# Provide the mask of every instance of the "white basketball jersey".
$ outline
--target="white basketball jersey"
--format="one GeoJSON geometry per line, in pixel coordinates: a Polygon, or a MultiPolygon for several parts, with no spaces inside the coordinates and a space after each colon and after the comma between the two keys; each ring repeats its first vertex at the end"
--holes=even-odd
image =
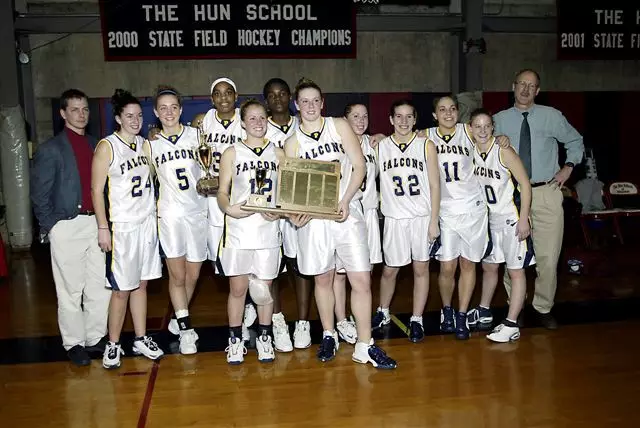
{"type": "Polygon", "coordinates": [[[396,219],[414,218],[423,216],[427,216],[431,214],[429,181],[428,183],[426,144],[427,140],[414,134],[408,143],[400,143],[395,140],[393,135],[382,140],[377,147],[380,176],[381,210],[384,216],[396,219]]]}
{"type": "Polygon", "coordinates": [[[376,187],[376,178],[378,175],[378,166],[376,156],[376,150],[371,147],[369,141],[369,135],[363,135],[362,137],[361,146],[366,164],[366,175],[361,187],[362,195],[362,202],[364,210],[371,209],[376,209],[379,204],[379,196],[376,187]]]}
{"type": "MultiPolygon", "coordinates": [[[[250,194],[257,193],[256,170],[266,170],[266,177],[263,183],[263,187],[259,190],[261,194],[268,195],[268,202],[274,208],[278,174],[278,161],[274,144],[265,139],[265,146],[252,149],[242,142],[234,143],[235,157],[233,168],[230,197],[230,204],[233,205],[247,200],[250,194]]],[[[223,247],[241,249],[259,249],[276,248],[281,246],[280,230],[278,221],[270,221],[257,213],[248,217],[237,219],[229,216],[225,216],[223,237],[222,242],[223,247]]]]}
{"type": "Polygon", "coordinates": [[[489,218],[491,227],[501,227],[510,225],[519,220],[520,195],[517,184],[510,171],[503,163],[501,157],[501,149],[495,142],[495,137],[486,153],[481,153],[476,149],[474,155],[476,165],[474,171],[481,185],[484,190],[485,198],[490,213],[489,218]]]}
{"type": "MultiPolygon", "coordinates": [[[[342,146],[342,140],[335,127],[334,119],[330,117],[322,117],[322,126],[320,130],[309,134],[304,131],[300,124],[296,129],[296,139],[298,144],[297,151],[297,156],[304,159],[309,159],[325,161],[338,162],[341,164],[341,172],[339,198],[342,198],[347,189],[352,172],[352,165],[342,146]]],[[[362,198],[362,191],[357,191],[352,200],[352,202],[362,198]]]]}
{"type": "Polygon", "coordinates": [[[441,136],[437,127],[429,128],[429,137],[435,144],[438,154],[438,161],[440,169],[441,193],[441,215],[446,216],[461,214],[485,208],[485,203],[479,183],[474,174],[474,167],[473,158],[474,146],[464,124],[457,124],[454,133],[449,136],[441,136]]]}
{"type": "Polygon", "coordinates": [[[136,135],[131,145],[125,141],[115,132],[102,140],[108,142],[111,147],[112,159],[108,171],[107,181],[105,189],[108,217],[110,222],[137,222],[146,218],[155,211],[154,200],[154,190],[150,172],[149,160],[145,154],[143,148],[144,139],[136,135]]]}
{"type": "Polygon", "coordinates": [[[273,142],[276,146],[280,148],[284,148],[284,144],[287,138],[294,134],[296,129],[298,125],[298,118],[295,116],[291,116],[288,124],[283,126],[279,125],[273,121],[271,117],[268,118],[268,127],[266,135],[266,139],[273,142]]]}
{"type": "MultiPolygon", "coordinates": [[[[233,119],[227,120],[219,119],[216,109],[210,109],[206,114],[203,120],[203,130],[205,134],[207,143],[210,144],[213,150],[212,175],[217,177],[219,173],[220,158],[226,149],[238,141],[246,139],[245,132],[241,125],[240,110],[236,108],[233,119]]],[[[215,196],[208,197],[209,217],[209,224],[220,227],[223,226],[224,215],[219,207],[215,196]]]]}
{"type": "Polygon", "coordinates": [[[206,199],[197,193],[196,186],[203,173],[197,162],[196,154],[199,143],[197,129],[184,125],[179,135],[169,136],[159,133],[156,140],[151,141],[151,155],[158,179],[159,184],[158,209],[158,216],[180,216],[200,213],[206,210],[206,199]]]}

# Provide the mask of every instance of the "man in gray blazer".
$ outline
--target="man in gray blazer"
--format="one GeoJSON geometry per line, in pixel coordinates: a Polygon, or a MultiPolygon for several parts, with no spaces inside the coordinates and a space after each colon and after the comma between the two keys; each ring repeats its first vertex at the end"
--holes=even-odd
{"type": "Polygon", "coordinates": [[[61,94],[60,113],[65,123],[64,130],[54,137],[39,146],[35,154],[31,171],[31,201],[42,233],[48,234],[51,247],[51,259],[58,303],[58,322],[63,344],[71,361],[77,365],[87,365],[91,362],[87,351],[99,351],[104,348],[104,338],[106,334],[108,309],[111,292],[105,285],[105,257],[98,245],[97,228],[91,198],[91,167],[93,152],[97,143],[96,139],[84,133],[89,119],[88,99],[84,93],[76,89],[70,89],[61,94]]]}

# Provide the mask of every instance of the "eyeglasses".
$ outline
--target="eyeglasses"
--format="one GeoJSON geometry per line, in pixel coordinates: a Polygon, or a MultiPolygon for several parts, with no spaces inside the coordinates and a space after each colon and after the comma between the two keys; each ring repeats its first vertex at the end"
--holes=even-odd
{"type": "Polygon", "coordinates": [[[517,81],[519,82],[514,82],[516,83],[518,87],[523,88],[523,89],[526,88],[533,90],[537,88],[538,86],[538,84],[531,83],[524,81],[517,81]]]}

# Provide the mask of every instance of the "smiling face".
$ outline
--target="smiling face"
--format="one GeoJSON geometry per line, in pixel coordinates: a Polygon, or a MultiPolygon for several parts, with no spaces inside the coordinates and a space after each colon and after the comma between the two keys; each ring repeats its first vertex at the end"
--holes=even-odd
{"type": "Polygon", "coordinates": [[[405,104],[395,107],[393,116],[390,116],[390,121],[394,128],[394,134],[398,136],[406,136],[413,132],[413,129],[416,123],[416,118],[415,111],[413,107],[405,104]]]}
{"type": "Polygon", "coordinates": [[[66,126],[78,133],[82,133],[89,121],[89,110],[87,98],[70,98],[67,102],[67,108],[59,110],[61,117],[65,120],[66,126]]]}
{"type": "Polygon", "coordinates": [[[438,102],[436,106],[435,111],[433,115],[437,122],[439,127],[446,129],[453,129],[457,123],[458,119],[458,109],[454,100],[450,97],[442,97],[438,102]]]}
{"type": "Polygon", "coordinates": [[[537,77],[533,72],[525,71],[517,76],[515,81],[512,86],[517,106],[525,109],[534,104],[535,97],[538,95],[540,89],[539,86],[539,82],[537,77]]]}
{"type": "Polygon", "coordinates": [[[295,103],[297,108],[300,112],[301,118],[306,121],[312,122],[320,118],[323,106],[323,100],[319,91],[314,88],[304,88],[298,93],[298,97],[295,103]]]}
{"type": "Polygon", "coordinates": [[[352,129],[357,136],[362,136],[368,127],[369,123],[367,107],[361,104],[357,104],[352,106],[346,118],[352,129]]]}
{"type": "Polygon", "coordinates": [[[182,113],[182,108],[177,97],[171,94],[167,94],[158,97],[154,111],[155,114],[159,119],[164,128],[171,128],[177,126],[179,123],[180,117],[182,113]]]}
{"type": "Polygon", "coordinates": [[[489,115],[485,114],[479,114],[472,118],[471,125],[471,133],[473,138],[476,143],[480,144],[484,144],[488,143],[491,139],[493,135],[493,120],[489,115]]]}
{"type": "Polygon", "coordinates": [[[289,90],[281,84],[275,83],[271,84],[267,92],[266,100],[269,111],[273,114],[283,114],[288,112],[289,108],[289,103],[291,99],[291,94],[289,90]]]}
{"type": "Polygon", "coordinates": [[[232,113],[235,109],[235,104],[237,100],[237,94],[233,87],[228,82],[218,82],[213,89],[211,97],[214,108],[222,115],[232,113]]]}
{"type": "Polygon", "coordinates": [[[137,135],[140,131],[142,127],[143,123],[143,116],[141,106],[135,103],[132,103],[125,106],[120,115],[115,117],[116,122],[120,125],[122,131],[131,135],[137,135]]]}
{"type": "Polygon", "coordinates": [[[248,136],[261,139],[265,136],[267,129],[267,114],[265,108],[261,105],[249,105],[244,111],[242,116],[242,124],[248,136]]]}

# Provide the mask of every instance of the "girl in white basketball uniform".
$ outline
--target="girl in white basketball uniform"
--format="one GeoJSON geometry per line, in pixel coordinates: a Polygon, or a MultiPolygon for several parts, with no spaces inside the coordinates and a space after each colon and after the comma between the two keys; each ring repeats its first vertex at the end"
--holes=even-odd
{"type": "Polygon", "coordinates": [[[365,161],[356,136],[345,119],[321,117],[323,103],[322,92],[318,85],[308,79],[301,79],[296,88],[295,95],[296,106],[300,113],[301,122],[295,134],[285,142],[285,153],[290,157],[340,162],[341,170],[339,211],[342,217],[339,221],[312,219],[305,215],[291,218],[298,227],[298,265],[301,273],[315,276],[315,297],[324,332],[323,339],[317,354],[318,359],[324,362],[334,359],[338,344],[335,330],[333,282],[336,267],[345,269],[352,287],[351,304],[357,325],[358,337],[352,359],[360,363],[370,363],[379,368],[394,369],[397,363],[371,342],[371,317],[370,264],[363,210],[360,201],[361,196],[360,187],[365,176],[365,161]]]}
{"type": "MultiPolygon", "coordinates": [[[[267,203],[274,207],[279,165],[284,156],[284,151],[265,138],[267,127],[267,115],[265,107],[254,99],[242,105],[240,116],[247,133],[246,140],[237,142],[222,155],[220,166],[220,186],[217,197],[221,210],[225,213],[223,235],[221,239],[218,263],[222,274],[230,277],[230,290],[228,302],[228,312],[230,331],[227,350],[227,363],[240,365],[244,360],[244,355],[247,351],[242,336],[242,318],[246,296],[250,280],[249,276],[261,281],[270,288],[272,280],[279,274],[281,261],[281,240],[278,216],[265,213],[254,213],[241,208],[251,194],[259,193],[267,197],[267,203]],[[260,183],[256,178],[258,173],[265,174],[261,188],[256,187],[260,183]]],[[[261,302],[256,299],[258,305],[259,332],[256,342],[259,362],[272,362],[275,357],[272,341],[272,324],[273,300],[261,302]]]]}
{"type": "MultiPolygon", "coordinates": [[[[238,95],[236,85],[230,78],[222,77],[213,81],[210,87],[211,99],[213,106],[205,115],[202,121],[202,127],[205,134],[207,143],[213,148],[212,175],[216,178],[219,174],[219,167],[222,154],[230,147],[237,142],[244,139],[246,134],[241,124],[239,109],[235,107],[238,95]]],[[[220,246],[220,241],[223,231],[223,221],[224,215],[219,206],[215,194],[207,197],[208,203],[208,232],[207,236],[208,258],[213,262],[216,273],[221,273],[218,261],[220,246]]],[[[250,338],[247,327],[253,324],[257,316],[254,306],[248,302],[245,307],[244,337],[246,341],[250,338]]]]}
{"type": "Polygon", "coordinates": [[[390,323],[389,307],[392,300],[400,267],[412,263],[414,276],[413,311],[409,326],[409,339],[416,344],[424,339],[423,314],[429,292],[429,261],[437,249],[435,243],[440,234],[438,223],[440,206],[440,188],[437,153],[434,143],[416,135],[413,130],[417,119],[415,106],[409,101],[403,100],[393,103],[390,112],[390,121],[394,127],[394,133],[380,142],[377,147],[380,176],[381,209],[385,218],[383,241],[384,266],[380,283],[380,305],[373,318],[372,327],[377,328],[390,323]]]}
{"type": "MultiPolygon", "coordinates": [[[[365,158],[366,172],[360,189],[362,193],[362,204],[367,232],[367,240],[369,248],[370,265],[382,263],[382,253],[379,220],[378,214],[379,198],[376,186],[376,179],[378,175],[378,169],[375,150],[369,144],[370,135],[365,134],[369,124],[367,107],[363,104],[355,103],[346,106],[344,116],[359,140],[361,149],[365,158]]],[[[357,332],[355,322],[346,318],[346,275],[342,272],[337,272],[334,278],[335,312],[337,321],[336,328],[339,335],[342,339],[351,344],[355,344],[357,340],[357,332]]]]}
{"type": "Polygon", "coordinates": [[[520,335],[517,319],[524,303],[526,292],[526,268],[535,264],[532,242],[530,236],[529,216],[532,194],[531,185],[526,171],[519,157],[511,147],[501,148],[495,142],[493,120],[491,115],[485,109],[477,109],[471,115],[471,131],[476,147],[474,151],[475,165],[475,173],[483,189],[489,210],[489,221],[493,247],[492,253],[483,260],[483,288],[480,306],[469,312],[469,323],[482,321],[490,325],[492,318],[489,308],[498,280],[498,267],[504,262],[512,282],[508,315],[486,338],[496,342],[506,342],[518,340],[520,335]],[[478,315],[472,317],[472,311],[478,315]]]}
{"type": "Polygon", "coordinates": [[[162,130],[150,143],[152,164],[155,170],[159,185],[158,199],[157,203],[159,240],[166,259],[169,276],[169,291],[174,310],[180,337],[180,353],[185,354],[192,354],[197,352],[196,342],[199,338],[192,327],[188,309],[189,297],[192,293],[198,279],[202,262],[206,259],[207,249],[206,240],[207,216],[206,199],[196,192],[196,184],[203,174],[197,162],[197,148],[199,144],[198,130],[180,123],[182,111],[182,100],[176,89],[169,87],[159,87],[156,95],[154,112],[161,122],[162,130]]]}
{"type": "Polygon", "coordinates": [[[441,199],[440,225],[441,229],[441,247],[436,257],[440,262],[439,284],[443,307],[441,311],[441,331],[449,333],[455,332],[457,338],[463,340],[469,338],[469,331],[466,323],[468,306],[475,286],[475,266],[488,253],[490,243],[488,231],[488,212],[482,191],[474,171],[474,147],[468,125],[458,123],[458,110],[456,101],[451,97],[446,96],[436,99],[434,116],[439,126],[429,129],[429,137],[436,145],[440,169],[441,199]],[[460,263],[460,277],[458,287],[459,309],[454,318],[454,311],[451,305],[452,297],[455,286],[455,275],[459,259],[460,263]]]}
{"type": "MultiPolygon", "coordinates": [[[[311,346],[310,325],[308,320],[312,286],[311,278],[302,275],[298,272],[296,263],[297,251],[297,234],[295,226],[286,218],[281,218],[280,225],[283,242],[283,248],[285,259],[289,274],[293,276],[298,310],[298,319],[295,323],[295,329],[293,335],[293,344],[289,333],[289,329],[281,309],[279,278],[275,279],[272,284],[272,291],[274,303],[273,328],[275,350],[282,352],[290,352],[293,348],[302,349],[311,346]]],[[[283,148],[286,140],[295,133],[298,126],[298,118],[291,115],[290,109],[291,93],[289,85],[283,80],[279,78],[272,78],[264,84],[263,95],[267,104],[269,117],[266,138],[276,144],[279,148],[283,148]]]]}
{"type": "Polygon", "coordinates": [[[156,228],[157,227],[153,185],[147,149],[143,138],[137,135],[142,127],[143,120],[140,102],[129,92],[117,88],[112,98],[113,111],[118,130],[100,141],[97,145],[92,164],[92,198],[98,225],[98,241],[102,250],[106,252],[106,286],[112,290],[109,312],[109,339],[103,355],[103,368],[112,369],[120,367],[122,351],[120,337],[127,309],[127,302],[130,306],[135,333],[133,348],[134,355],[143,355],[153,360],[160,358],[164,353],[146,333],[147,291],[147,281],[161,277],[161,265],[156,228]]]}

